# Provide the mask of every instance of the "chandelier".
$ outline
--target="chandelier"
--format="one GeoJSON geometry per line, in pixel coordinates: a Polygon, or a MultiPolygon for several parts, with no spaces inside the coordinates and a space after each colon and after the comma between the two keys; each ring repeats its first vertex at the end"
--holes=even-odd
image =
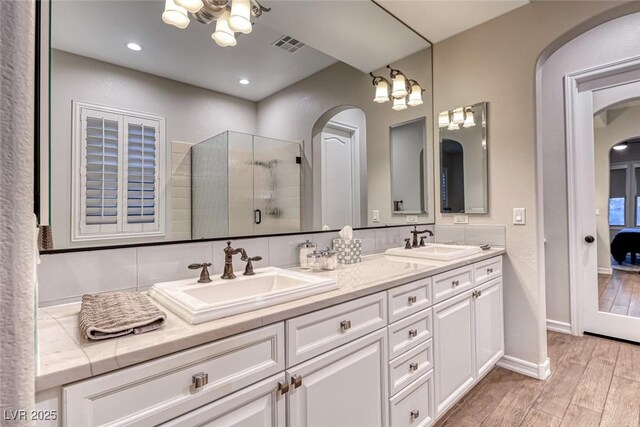
{"type": "Polygon", "coordinates": [[[460,124],[464,128],[472,127],[476,125],[474,117],[474,112],[472,106],[468,106],[464,107],[459,107],[452,110],[443,111],[439,113],[439,128],[447,128],[447,130],[456,130],[460,129],[460,124]]]}
{"type": "Polygon", "coordinates": [[[165,8],[161,18],[165,23],[184,30],[190,23],[189,14],[199,22],[207,25],[215,20],[216,24],[215,30],[210,37],[221,47],[233,46],[237,44],[235,33],[248,34],[252,32],[252,25],[251,18],[257,18],[264,12],[268,12],[272,9],[263,6],[256,0],[165,0],[165,8]]]}
{"type": "Polygon", "coordinates": [[[408,79],[406,75],[399,70],[394,69],[387,65],[386,68],[390,70],[390,80],[381,76],[377,76],[372,73],[369,73],[373,80],[373,84],[375,88],[375,96],[373,102],[382,103],[388,102],[392,97],[393,101],[392,110],[397,111],[405,110],[410,106],[417,106],[423,104],[422,93],[425,91],[416,80],[408,79]]]}

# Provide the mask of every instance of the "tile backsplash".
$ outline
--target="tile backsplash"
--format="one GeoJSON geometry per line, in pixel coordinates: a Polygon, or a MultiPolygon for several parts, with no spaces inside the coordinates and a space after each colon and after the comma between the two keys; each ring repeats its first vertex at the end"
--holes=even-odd
{"type": "MultiPolygon", "coordinates": [[[[199,273],[186,268],[191,263],[212,262],[211,275],[221,275],[224,264],[224,249],[226,241],[216,241],[150,246],[42,255],[39,270],[39,300],[42,307],[77,301],[86,293],[96,293],[117,290],[147,290],[153,283],[196,277],[199,273]]],[[[262,261],[253,263],[256,268],[268,266],[290,267],[299,265],[297,245],[307,239],[317,242],[319,250],[330,246],[333,238],[338,237],[338,233],[310,233],[310,234],[242,239],[233,240],[232,247],[244,247],[250,256],[263,256],[262,261]]],[[[355,230],[353,236],[362,240],[363,255],[381,252],[389,248],[404,245],[404,239],[409,237],[412,226],[387,228],[355,230]]],[[[466,239],[485,242],[486,233],[499,236],[501,227],[494,229],[482,226],[483,230],[464,231],[461,235],[466,239]]],[[[241,270],[245,265],[238,257],[234,257],[234,270],[241,270]]],[[[499,238],[489,243],[498,245],[499,238]]],[[[452,230],[442,229],[445,234],[452,230]]],[[[433,230],[434,225],[425,226],[433,230]]],[[[504,231],[502,231],[502,240],[504,243],[504,231]]]]}

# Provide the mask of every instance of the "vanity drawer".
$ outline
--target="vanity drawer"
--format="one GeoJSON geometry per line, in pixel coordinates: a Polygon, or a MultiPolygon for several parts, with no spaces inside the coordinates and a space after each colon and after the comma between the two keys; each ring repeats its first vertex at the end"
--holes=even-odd
{"type": "Polygon", "coordinates": [[[467,266],[439,274],[433,277],[433,295],[434,303],[437,303],[463,292],[474,286],[473,275],[473,266],[467,266]]]}
{"type": "Polygon", "coordinates": [[[425,278],[388,290],[389,322],[394,322],[407,316],[418,312],[432,305],[431,286],[432,282],[431,278],[425,278]]]}
{"type": "Polygon", "coordinates": [[[432,310],[429,308],[392,324],[388,327],[389,335],[389,358],[392,359],[400,355],[406,351],[428,340],[432,335],[432,310]]]}
{"type": "Polygon", "coordinates": [[[502,256],[493,258],[474,264],[474,272],[475,286],[486,282],[498,277],[502,276],[502,256]]]}
{"type": "Polygon", "coordinates": [[[284,370],[284,323],[273,325],[231,337],[155,360],[64,387],[62,393],[63,425],[71,427],[107,425],[111,426],[152,425],[160,424],[284,370]],[[201,372],[208,374],[208,383],[196,389],[193,376],[201,372]]]}
{"type": "Polygon", "coordinates": [[[412,384],[390,399],[390,425],[394,427],[426,427],[432,424],[434,420],[434,401],[433,370],[424,375],[412,384]]]}
{"type": "Polygon", "coordinates": [[[422,375],[430,371],[433,367],[433,362],[432,339],[430,339],[389,362],[389,371],[390,379],[389,383],[390,389],[390,395],[393,395],[422,375]]]}
{"type": "Polygon", "coordinates": [[[386,293],[381,292],[294,318],[286,322],[287,350],[287,367],[290,367],[386,326],[387,320],[386,293]]]}

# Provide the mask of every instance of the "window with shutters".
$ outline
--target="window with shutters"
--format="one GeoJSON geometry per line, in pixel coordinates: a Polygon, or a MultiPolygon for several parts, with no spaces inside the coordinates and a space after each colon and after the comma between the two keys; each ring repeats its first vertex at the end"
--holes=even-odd
{"type": "Polygon", "coordinates": [[[73,214],[72,241],[154,236],[164,235],[164,213],[165,209],[164,190],[164,118],[148,114],[73,101],[73,108],[73,167],[75,172],[73,176],[73,214]]]}

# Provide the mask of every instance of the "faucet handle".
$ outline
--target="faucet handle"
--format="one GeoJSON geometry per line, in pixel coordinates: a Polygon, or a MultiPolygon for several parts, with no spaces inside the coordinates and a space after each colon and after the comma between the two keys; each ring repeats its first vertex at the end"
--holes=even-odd
{"type": "Polygon", "coordinates": [[[424,247],[426,246],[425,242],[425,238],[427,237],[423,236],[420,239],[419,247],[420,245],[420,247],[424,247]]]}
{"type": "Polygon", "coordinates": [[[253,269],[252,261],[261,261],[263,257],[259,256],[251,257],[246,256],[248,257],[243,257],[243,260],[247,262],[243,275],[248,276],[256,275],[253,269]]]}
{"type": "Polygon", "coordinates": [[[411,239],[409,238],[404,239],[405,243],[406,241],[405,248],[406,249],[412,249],[411,242],[410,244],[411,239]]]}
{"type": "Polygon", "coordinates": [[[210,263],[205,262],[203,263],[193,263],[189,265],[188,266],[189,269],[198,269],[202,268],[202,269],[198,283],[209,283],[213,280],[210,279],[210,275],[208,269],[212,264],[210,263]]]}

